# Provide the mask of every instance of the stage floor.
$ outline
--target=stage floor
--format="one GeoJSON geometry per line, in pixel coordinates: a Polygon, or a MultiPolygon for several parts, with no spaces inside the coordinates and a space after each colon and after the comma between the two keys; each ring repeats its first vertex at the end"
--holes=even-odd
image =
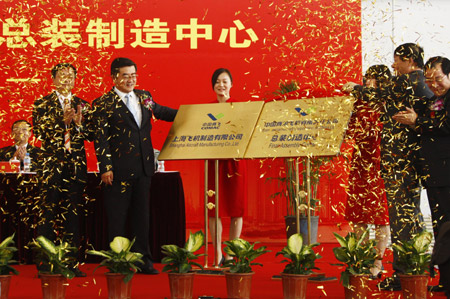
{"type": "MultiPolygon", "coordinates": [[[[273,299],[282,298],[282,291],[281,280],[272,278],[283,270],[284,265],[280,263],[282,256],[275,257],[276,252],[282,249],[282,245],[271,243],[263,243],[271,252],[260,257],[255,261],[262,263],[263,267],[254,266],[255,273],[252,283],[252,298],[261,299],[273,299]]],[[[338,243],[321,245],[317,248],[323,257],[315,264],[321,269],[317,271],[323,273],[327,278],[336,277],[335,281],[319,282],[308,282],[307,298],[344,298],[344,290],[339,281],[341,267],[335,266],[337,262],[332,252],[332,248],[338,246],[338,243]]],[[[71,299],[80,298],[107,298],[106,280],[103,274],[107,270],[101,267],[93,273],[97,264],[85,264],[80,267],[89,275],[84,278],[75,278],[69,281],[66,298],[71,299]]],[[[170,298],[170,294],[167,273],[161,273],[157,275],[135,275],[132,282],[132,298],[138,299],[151,298],[170,298]]],[[[21,275],[13,277],[10,292],[10,299],[42,298],[40,280],[37,276],[37,271],[34,265],[20,265],[16,267],[21,275]]],[[[225,278],[220,275],[196,275],[194,285],[194,298],[207,295],[217,298],[226,298],[226,291],[225,278]]],[[[376,289],[376,281],[370,281],[371,298],[401,298],[401,292],[381,292],[376,289]]],[[[441,293],[429,293],[429,298],[447,298],[441,293]]],[[[155,267],[160,271],[164,265],[155,263],[155,267]]],[[[391,270],[390,264],[384,263],[389,274],[391,270]]],[[[392,260],[390,252],[385,259],[392,260]]],[[[436,277],[431,283],[436,284],[436,277]]]]}

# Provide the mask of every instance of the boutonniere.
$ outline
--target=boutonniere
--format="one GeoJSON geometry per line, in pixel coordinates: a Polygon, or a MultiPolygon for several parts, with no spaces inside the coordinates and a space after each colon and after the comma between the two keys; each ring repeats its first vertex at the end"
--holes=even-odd
{"type": "Polygon", "coordinates": [[[440,98],[435,101],[435,102],[431,104],[431,107],[430,107],[432,111],[438,111],[443,109],[444,107],[444,102],[442,98],[440,98]]]}
{"type": "Polygon", "coordinates": [[[155,106],[155,104],[151,95],[144,94],[141,98],[141,102],[144,107],[151,112],[152,118],[154,120],[156,120],[155,115],[154,117],[153,109],[155,106]]]}
{"type": "Polygon", "coordinates": [[[82,101],[80,105],[81,107],[82,114],[86,114],[90,109],[90,105],[83,102],[82,101]]]}
{"type": "Polygon", "coordinates": [[[154,109],[155,104],[151,96],[150,96],[146,94],[144,95],[143,95],[141,99],[142,103],[143,106],[147,109],[153,112],[153,107],[154,109]]]}

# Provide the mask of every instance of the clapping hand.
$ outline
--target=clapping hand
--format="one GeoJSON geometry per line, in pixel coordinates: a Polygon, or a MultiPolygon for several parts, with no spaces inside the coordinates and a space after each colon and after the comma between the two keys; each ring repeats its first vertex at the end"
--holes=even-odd
{"type": "Polygon", "coordinates": [[[19,160],[23,160],[24,159],[27,152],[25,146],[19,146],[13,156],[14,157],[19,160]]]}
{"type": "Polygon", "coordinates": [[[72,107],[68,107],[64,109],[64,117],[63,115],[65,125],[68,126],[69,126],[73,119],[74,119],[75,115],[75,109],[71,108],[72,107]]]}
{"type": "Polygon", "coordinates": [[[71,125],[69,124],[73,121],[77,126],[80,126],[82,121],[82,110],[81,105],[77,105],[77,109],[75,112],[75,109],[71,108],[66,108],[64,111],[64,122],[66,126],[71,125]]]}
{"type": "Polygon", "coordinates": [[[342,92],[348,93],[352,92],[355,85],[357,85],[356,83],[352,82],[348,82],[344,84],[341,90],[342,90],[342,92]]]}
{"type": "Polygon", "coordinates": [[[417,117],[417,113],[415,112],[413,108],[405,107],[406,110],[404,111],[399,112],[393,116],[393,119],[398,122],[403,124],[410,125],[414,125],[416,121],[417,117]]]}
{"type": "Polygon", "coordinates": [[[80,126],[82,121],[82,110],[81,105],[77,105],[77,110],[73,117],[73,119],[74,123],[78,126],[80,126]]]}

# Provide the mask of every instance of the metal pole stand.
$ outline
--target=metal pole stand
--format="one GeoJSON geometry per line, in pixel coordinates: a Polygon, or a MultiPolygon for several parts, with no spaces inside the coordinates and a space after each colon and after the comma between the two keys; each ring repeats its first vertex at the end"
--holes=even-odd
{"type": "MultiPolygon", "coordinates": [[[[208,160],[205,160],[204,173],[204,214],[205,228],[204,226],[205,234],[205,244],[204,267],[205,270],[196,271],[197,274],[210,275],[223,275],[223,272],[219,266],[219,262],[218,257],[214,249],[214,267],[208,267],[208,254],[209,248],[208,241],[209,237],[208,230],[209,223],[208,210],[209,193],[208,186],[208,160]]],[[[213,240],[213,248],[217,248],[222,245],[219,243],[218,227],[219,215],[219,160],[215,160],[215,225],[215,240],[213,240]]]]}

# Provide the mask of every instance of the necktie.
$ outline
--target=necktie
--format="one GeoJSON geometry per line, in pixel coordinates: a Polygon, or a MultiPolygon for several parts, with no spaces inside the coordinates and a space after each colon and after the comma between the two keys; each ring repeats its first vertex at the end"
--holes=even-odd
{"type": "Polygon", "coordinates": [[[140,123],[138,117],[136,108],[132,100],[131,101],[131,97],[128,93],[126,96],[125,94],[125,100],[126,106],[127,106],[129,110],[132,114],[135,120],[139,127],[140,127],[140,123]]]}
{"type": "MultiPolygon", "coordinates": [[[[70,134],[70,130],[69,126],[66,126],[66,129],[64,135],[64,145],[65,149],[69,152],[71,152],[71,145],[70,134]]],[[[67,98],[64,98],[64,111],[65,111],[70,108],[69,101],[67,98]]]]}

